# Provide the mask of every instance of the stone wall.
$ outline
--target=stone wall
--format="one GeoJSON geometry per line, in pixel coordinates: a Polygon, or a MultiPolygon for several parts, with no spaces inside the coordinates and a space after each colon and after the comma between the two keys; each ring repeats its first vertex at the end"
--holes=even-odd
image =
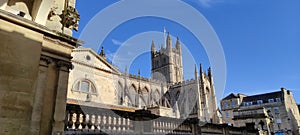
{"type": "Polygon", "coordinates": [[[48,30],[41,26],[31,21],[5,11],[0,10],[0,44],[1,48],[0,59],[1,57],[0,66],[0,134],[3,135],[9,134],[28,135],[28,134],[35,135],[42,134],[63,133],[64,125],[66,101],[67,84],[69,71],[71,67],[70,59],[71,57],[71,50],[75,48],[76,40],[72,38],[68,38],[62,37],[53,32],[48,30]]]}

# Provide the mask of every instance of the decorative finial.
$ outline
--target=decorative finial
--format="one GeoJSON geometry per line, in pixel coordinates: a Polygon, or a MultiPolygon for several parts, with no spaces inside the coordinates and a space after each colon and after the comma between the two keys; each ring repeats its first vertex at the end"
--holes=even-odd
{"type": "Polygon", "coordinates": [[[138,71],[138,75],[140,78],[140,68],[138,71]]]}
{"type": "Polygon", "coordinates": [[[125,73],[128,73],[127,64],[125,67],[125,73]]]}

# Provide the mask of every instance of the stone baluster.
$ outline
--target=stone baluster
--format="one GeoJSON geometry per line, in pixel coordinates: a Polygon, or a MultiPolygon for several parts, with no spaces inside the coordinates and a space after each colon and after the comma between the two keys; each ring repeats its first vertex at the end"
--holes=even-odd
{"type": "Polygon", "coordinates": [[[91,123],[91,130],[95,130],[96,128],[95,123],[96,125],[95,121],[96,123],[96,119],[94,113],[91,117],[91,121],[90,119],[91,123]]]}
{"type": "Polygon", "coordinates": [[[159,128],[158,126],[159,132],[162,132],[162,123],[163,122],[159,121],[159,128]]]}
{"type": "Polygon", "coordinates": [[[108,127],[108,128],[106,129],[111,130],[111,116],[107,116],[106,122],[108,127]]]}
{"type": "Polygon", "coordinates": [[[132,128],[132,124],[133,124],[130,119],[127,119],[128,129],[129,130],[134,130],[132,128]]]}
{"type": "Polygon", "coordinates": [[[126,119],[124,118],[122,118],[122,130],[125,131],[126,129],[126,119]]]}
{"type": "Polygon", "coordinates": [[[122,118],[119,116],[117,116],[117,122],[116,127],[117,125],[117,130],[120,131],[122,130],[122,118]]]}
{"type": "Polygon", "coordinates": [[[82,126],[83,120],[83,114],[79,113],[77,117],[79,117],[78,122],[79,126],[75,129],[82,129],[84,127],[82,126]]]}
{"type": "Polygon", "coordinates": [[[103,123],[102,121],[103,125],[103,129],[108,129],[107,118],[106,114],[104,114],[103,117],[103,123]]]}
{"type": "Polygon", "coordinates": [[[88,114],[86,114],[85,117],[86,126],[85,127],[86,130],[89,130],[91,126],[90,125],[90,115],[88,114]]]}
{"type": "Polygon", "coordinates": [[[116,129],[116,117],[114,116],[112,116],[111,122],[112,120],[111,124],[112,122],[111,126],[112,125],[111,129],[115,131],[116,129]]]}
{"type": "Polygon", "coordinates": [[[98,115],[95,115],[95,124],[94,125],[96,130],[99,130],[100,128],[100,121],[101,117],[98,113],[98,115]]]}
{"type": "Polygon", "coordinates": [[[76,113],[72,113],[71,118],[71,122],[69,123],[72,123],[71,129],[75,130],[76,129],[76,125],[75,127],[77,120],[77,114],[76,113]]]}

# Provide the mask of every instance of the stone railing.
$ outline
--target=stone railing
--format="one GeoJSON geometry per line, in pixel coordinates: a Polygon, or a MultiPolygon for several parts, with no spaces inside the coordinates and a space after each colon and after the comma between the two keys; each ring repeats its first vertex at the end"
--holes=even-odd
{"type": "Polygon", "coordinates": [[[106,110],[95,110],[91,112],[88,110],[82,110],[79,108],[68,108],[67,106],[67,113],[65,127],[65,134],[70,134],[87,133],[91,134],[96,133],[94,134],[105,133],[126,133],[130,134],[133,133],[133,121],[127,118],[124,118],[110,111],[106,110]]]}
{"type": "Polygon", "coordinates": [[[159,117],[159,119],[151,121],[153,125],[152,129],[152,133],[157,134],[184,134],[189,135],[187,134],[192,134],[191,125],[189,125],[183,124],[183,121],[181,121],[171,118],[173,119],[168,118],[164,119],[165,118],[160,119],[159,117]]]}
{"type": "Polygon", "coordinates": [[[214,124],[208,123],[203,125],[199,125],[199,119],[189,119],[185,120],[173,118],[165,117],[160,117],[156,115],[151,113],[151,111],[145,110],[126,111],[118,110],[113,110],[102,108],[91,107],[68,104],[67,109],[65,124],[65,135],[105,135],[109,134],[116,135],[122,134],[123,135],[183,135],[198,135],[199,133],[208,134],[228,134],[232,132],[238,135],[252,135],[254,133],[247,133],[247,130],[244,128],[240,128],[230,127],[225,124],[214,124]]]}

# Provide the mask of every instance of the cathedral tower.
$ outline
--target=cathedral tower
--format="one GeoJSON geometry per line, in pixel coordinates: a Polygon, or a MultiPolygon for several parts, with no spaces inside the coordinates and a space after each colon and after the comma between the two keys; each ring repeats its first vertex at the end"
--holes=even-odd
{"type": "Polygon", "coordinates": [[[182,55],[181,44],[178,37],[177,39],[175,48],[173,48],[172,43],[172,42],[169,32],[166,39],[166,49],[163,45],[159,51],[156,51],[155,45],[153,41],[152,40],[151,51],[152,70],[153,79],[164,80],[168,83],[172,84],[176,83],[181,82],[183,81],[183,77],[182,60],[182,55]]]}

